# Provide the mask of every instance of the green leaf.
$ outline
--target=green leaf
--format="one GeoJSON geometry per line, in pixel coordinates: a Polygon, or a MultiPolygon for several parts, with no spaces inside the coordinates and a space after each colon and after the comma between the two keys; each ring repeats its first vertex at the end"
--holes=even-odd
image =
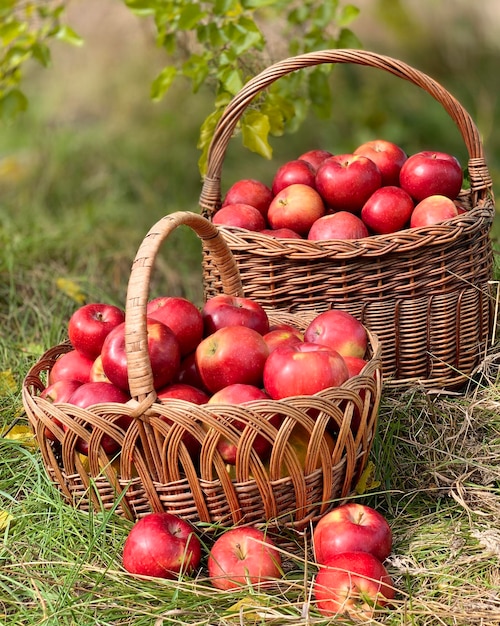
{"type": "Polygon", "coordinates": [[[241,6],[239,0],[215,0],[213,8],[213,13],[220,16],[235,15],[241,12],[241,6]]]}
{"type": "Polygon", "coordinates": [[[170,87],[177,74],[177,69],[172,66],[166,66],[158,75],[154,80],[151,86],[151,97],[153,101],[159,101],[163,97],[170,87]]]}
{"type": "Polygon", "coordinates": [[[70,27],[66,25],[62,25],[56,32],[55,37],[61,41],[76,46],[83,46],[83,39],[70,27]]]}
{"type": "Polygon", "coordinates": [[[223,112],[223,107],[212,112],[204,121],[201,127],[200,134],[197,145],[197,148],[202,151],[198,162],[199,171],[203,177],[206,173],[208,154],[208,150],[217,124],[223,112]]]}
{"type": "Polygon", "coordinates": [[[9,121],[15,118],[19,114],[27,109],[28,105],[28,101],[25,95],[18,89],[12,89],[0,97],[0,118],[4,121],[9,121]]]}
{"type": "Polygon", "coordinates": [[[7,46],[11,43],[23,33],[27,30],[27,23],[22,23],[15,19],[7,19],[4,23],[0,25],[0,39],[3,45],[7,46]]]}
{"type": "Polygon", "coordinates": [[[277,0],[241,0],[241,4],[244,9],[256,9],[275,5],[277,0]]]}
{"type": "Polygon", "coordinates": [[[226,91],[234,95],[242,88],[243,82],[239,70],[230,66],[229,67],[225,67],[218,73],[218,77],[222,87],[226,91]]]}
{"type": "Polygon", "coordinates": [[[36,42],[32,47],[32,52],[33,56],[39,63],[45,67],[49,67],[51,60],[51,53],[49,47],[45,44],[40,42],[36,42]]]}
{"type": "Polygon", "coordinates": [[[330,117],[332,106],[332,98],[330,86],[328,79],[328,75],[324,72],[315,70],[309,74],[309,96],[311,100],[313,110],[319,118],[326,119],[330,117]]]}
{"type": "Polygon", "coordinates": [[[346,27],[359,16],[360,10],[358,7],[349,4],[343,7],[338,18],[337,17],[337,22],[339,27],[346,27]]]}
{"type": "Polygon", "coordinates": [[[349,29],[343,28],[340,32],[337,41],[337,48],[362,48],[362,44],[355,34],[349,29]]]}
{"type": "Polygon", "coordinates": [[[190,30],[196,26],[207,15],[206,11],[201,10],[199,3],[188,3],[182,10],[179,17],[178,26],[179,30],[190,30]]]}
{"type": "Polygon", "coordinates": [[[209,61],[211,56],[210,54],[202,55],[193,55],[182,65],[182,74],[191,80],[193,92],[196,93],[208,77],[209,73],[209,61]]]}
{"type": "Polygon", "coordinates": [[[243,117],[241,121],[242,142],[245,147],[254,152],[267,159],[272,159],[272,148],[268,142],[268,138],[270,130],[270,125],[269,118],[264,114],[256,110],[249,110],[243,117]]]}

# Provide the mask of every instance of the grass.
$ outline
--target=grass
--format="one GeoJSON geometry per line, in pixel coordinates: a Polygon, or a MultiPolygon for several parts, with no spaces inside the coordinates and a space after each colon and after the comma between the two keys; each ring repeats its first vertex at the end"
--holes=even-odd
{"type": "MultiPolygon", "coordinates": [[[[142,97],[127,103],[125,115],[117,105],[111,124],[97,118],[52,114],[50,101],[31,111],[20,124],[4,129],[0,181],[0,433],[14,424],[25,425],[20,390],[24,376],[43,351],[64,339],[67,319],[83,299],[123,303],[132,259],[148,228],[165,213],[176,210],[196,210],[200,184],[196,166],[196,121],[204,118],[204,104],[180,92],[163,105],[154,107],[142,97]],[[181,118],[176,113],[182,106],[187,113],[181,118]]],[[[398,590],[396,605],[371,623],[392,626],[497,626],[500,620],[498,559],[500,555],[500,426],[499,355],[495,344],[468,388],[461,394],[426,394],[419,388],[383,393],[380,424],[372,455],[378,483],[360,499],[385,513],[394,532],[394,550],[386,564],[398,590]]],[[[243,589],[235,593],[217,592],[206,580],[206,550],[202,569],[195,577],[174,581],[148,580],[128,575],[121,566],[121,550],[131,523],[112,513],[85,513],[68,506],[48,479],[39,452],[27,440],[0,437],[0,624],[7,626],[104,625],[122,626],[276,624],[309,625],[327,624],[310,603],[314,568],[301,544],[286,553],[286,576],[268,590],[243,589]]],[[[185,231],[175,233],[161,252],[150,293],[180,294],[199,302],[202,296],[199,245],[185,231]]],[[[238,175],[238,167],[256,161],[235,149],[226,169],[229,177],[238,175]]],[[[373,132],[360,107],[358,123],[366,122],[363,133],[373,132]]],[[[352,126],[346,126],[345,146],[353,142],[352,126]]],[[[303,135],[289,139],[293,150],[305,140],[303,135]]],[[[308,137],[320,139],[317,124],[308,137]]],[[[377,132],[389,129],[378,119],[377,132]]],[[[431,120],[431,134],[441,125],[431,120]]],[[[116,91],[131,79],[124,76],[116,91]]],[[[208,536],[199,529],[208,549],[208,536]]],[[[262,173],[270,165],[258,164],[262,173]]]]}

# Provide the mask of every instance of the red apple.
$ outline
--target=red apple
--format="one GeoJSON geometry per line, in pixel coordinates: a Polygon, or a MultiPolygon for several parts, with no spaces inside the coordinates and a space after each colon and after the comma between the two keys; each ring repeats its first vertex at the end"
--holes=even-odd
{"type": "MultiPolygon", "coordinates": [[[[40,397],[43,398],[52,403],[62,403],[67,402],[75,390],[82,384],[80,381],[74,380],[61,379],[49,385],[40,393],[40,397]]],[[[47,426],[44,431],[44,434],[46,438],[52,441],[58,441],[57,437],[47,426]]],[[[55,425],[62,429],[63,427],[60,421],[56,417],[51,418],[55,425]]]]}
{"type": "Polygon", "coordinates": [[[250,205],[240,204],[228,204],[217,211],[212,218],[212,222],[217,225],[242,228],[252,231],[260,231],[266,227],[266,221],[258,209],[250,205]]]}
{"type": "MultiPolygon", "coordinates": [[[[178,372],[180,364],[180,350],[178,341],[174,333],[167,325],[148,317],[147,322],[147,337],[148,349],[153,376],[153,385],[155,389],[159,389],[173,380],[178,372]]],[[[129,391],[127,356],[125,345],[125,322],[111,331],[106,338],[101,352],[103,369],[106,375],[111,382],[125,391],[129,391]]]]}
{"type": "Polygon", "coordinates": [[[365,356],[368,343],[368,338],[366,330],[362,324],[354,316],[347,312],[339,309],[331,309],[319,314],[310,322],[304,333],[304,340],[307,342],[328,346],[338,352],[343,356],[356,356],[362,358],[365,356]]]}
{"type": "Polygon", "coordinates": [[[181,361],[178,373],[173,382],[185,384],[192,386],[206,392],[207,391],[204,386],[196,366],[196,354],[194,350],[193,352],[183,358],[181,361]]]}
{"type": "Polygon", "coordinates": [[[292,345],[298,343],[303,342],[303,333],[296,329],[277,329],[271,330],[263,336],[268,346],[270,353],[279,346],[284,345],[292,345]]]}
{"type": "Polygon", "coordinates": [[[382,176],[376,164],[370,159],[361,155],[343,154],[330,157],[322,162],[316,173],[316,188],[326,204],[334,211],[341,210],[359,214],[363,206],[370,196],[381,186],[382,176]]]}
{"type": "Polygon", "coordinates": [[[359,217],[348,211],[340,211],[326,215],[320,218],[313,223],[307,237],[308,240],[324,240],[339,239],[343,240],[352,239],[359,239],[370,236],[368,230],[365,224],[359,217]]]}
{"type": "MultiPolygon", "coordinates": [[[[113,384],[108,382],[90,382],[81,385],[75,390],[68,400],[68,403],[81,408],[87,408],[94,405],[104,403],[126,403],[131,398],[128,394],[113,384]]],[[[120,444],[108,434],[104,434],[101,439],[101,443],[102,447],[107,454],[113,454],[119,450],[120,444]]],[[[121,429],[126,430],[134,418],[124,414],[116,419],[114,423],[121,429]]],[[[76,446],[77,450],[83,454],[88,456],[88,443],[82,439],[78,439],[76,446]]]]}
{"type": "Polygon", "coordinates": [[[146,312],[148,317],[152,318],[165,324],[173,331],[178,341],[182,358],[194,350],[203,336],[203,321],[201,312],[197,306],[187,299],[182,297],[168,296],[160,296],[148,302],[146,312]]]}
{"type": "Polygon", "coordinates": [[[269,354],[269,350],[266,343],[261,334],[250,328],[243,326],[228,326],[219,329],[201,341],[196,350],[196,365],[205,388],[210,392],[214,393],[231,384],[240,383],[261,386],[264,365],[269,354]]]}
{"type": "Polygon", "coordinates": [[[401,187],[411,195],[414,200],[418,202],[429,196],[436,195],[443,195],[453,200],[459,195],[463,180],[463,175],[460,163],[455,157],[447,153],[430,151],[422,151],[411,156],[407,159],[401,169],[399,183],[401,187]]]}
{"type": "Polygon", "coordinates": [[[314,222],[325,214],[325,205],[320,195],[313,187],[303,184],[293,184],[279,191],[273,199],[268,210],[268,222],[272,229],[288,228],[301,235],[306,235],[314,222]]]}
{"type": "Polygon", "coordinates": [[[263,376],[264,388],[271,397],[276,400],[292,396],[303,395],[311,395],[327,388],[341,386],[348,378],[348,372],[344,361],[340,354],[327,346],[304,342],[293,345],[282,346],[275,349],[269,356],[265,364],[263,376]]]}
{"type": "Polygon", "coordinates": [[[222,590],[229,590],[248,585],[257,586],[282,576],[281,563],[281,556],[274,543],[262,530],[252,526],[241,526],[225,531],[215,542],[210,551],[207,564],[209,576],[213,586],[222,590]]]}
{"type": "Polygon", "coordinates": [[[416,228],[436,224],[455,217],[459,214],[457,207],[453,201],[447,197],[442,195],[433,195],[425,198],[416,205],[411,215],[410,222],[410,228],[416,228]]]}
{"type": "Polygon", "coordinates": [[[272,184],[272,190],[273,196],[277,195],[281,190],[292,184],[303,184],[315,188],[315,168],[307,161],[298,159],[284,163],[276,172],[272,184]]]}
{"type": "Polygon", "coordinates": [[[186,520],[167,512],[153,512],[146,515],[137,521],[129,533],[124,543],[122,559],[124,568],[129,572],[133,574],[169,579],[177,578],[182,574],[189,574],[199,566],[201,559],[201,543],[191,524],[186,520]]]}
{"type": "Polygon", "coordinates": [[[93,365],[91,369],[89,378],[89,382],[110,382],[104,371],[102,363],[102,357],[100,354],[94,361],[93,365]]]}
{"type": "Polygon", "coordinates": [[[385,517],[376,510],[366,505],[352,501],[340,506],[322,516],[314,529],[313,536],[313,543],[316,562],[320,564],[326,564],[332,555],[347,552],[368,552],[382,562],[388,557],[392,549],[392,531],[385,517]]]}
{"type": "Polygon", "coordinates": [[[399,174],[401,169],[407,158],[406,152],[398,145],[389,141],[381,139],[377,139],[363,143],[354,150],[353,154],[360,155],[370,158],[377,166],[382,176],[382,186],[399,186],[399,174]]]}
{"type": "Polygon", "coordinates": [[[263,234],[277,238],[282,238],[303,239],[300,235],[294,231],[288,228],[280,228],[276,229],[264,229],[260,231],[263,234]]]}
{"type": "Polygon", "coordinates": [[[343,357],[347,367],[349,374],[349,378],[352,378],[354,376],[359,375],[362,370],[368,363],[366,359],[358,357],[347,355],[343,357]]]}
{"type": "Polygon", "coordinates": [[[314,170],[316,171],[320,164],[327,158],[328,158],[334,155],[330,152],[322,149],[313,149],[304,153],[297,158],[297,159],[306,161],[311,164],[314,170]]]}
{"type": "Polygon", "coordinates": [[[95,359],[100,353],[105,339],[111,330],[125,321],[125,312],[120,308],[113,305],[102,303],[89,303],[78,308],[72,315],[68,323],[68,337],[73,347],[81,353],[91,359],[95,359]]]}
{"type": "Polygon", "coordinates": [[[261,305],[255,300],[248,298],[219,294],[208,299],[203,306],[201,312],[204,324],[204,333],[206,337],[222,327],[241,325],[255,330],[261,334],[265,334],[269,329],[269,321],[267,313],[261,305]]]}
{"type": "Polygon", "coordinates": [[[414,208],[414,204],[413,200],[409,194],[401,188],[397,186],[385,186],[375,191],[366,202],[361,211],[361,218],[368,228],[375,234],[386,234],[395,232],[404,228],[409,224],[410,217],[414,208]]]}
{"type": "Polygon", "coordinates": [[[90,374],[94,361],[90,358],[82,354],[76,350],[71,350],[58,357],[49,373],[48,383],[51,384],[63,379],[68,380],[76,380],[82,383],[89,382],[90,374]]]}
{"type": "Polygon", "coordinates": [[[266,218],[268,208],[273,196],[272,190],[266,185],[260,181],[255,179],[243,179],[234,183],[228,190],[222,203],[222,207],[231,204],[244,204],[252,206],[259,210],[259,212],[266,218]]]}
{"type": "Polygon", "coordinates": [[[322,615],[342,619],[343,615],[348,614],[352,618],[362,621],[369,621],[373,619],[379,607],[387,605],[395,596],[395,590],[391,579],[383,564],[374,556],[366,552],[348,552],[332,556],[325,566],[320,568],[316,576],[313,589],[317,608],[322,615]]]}

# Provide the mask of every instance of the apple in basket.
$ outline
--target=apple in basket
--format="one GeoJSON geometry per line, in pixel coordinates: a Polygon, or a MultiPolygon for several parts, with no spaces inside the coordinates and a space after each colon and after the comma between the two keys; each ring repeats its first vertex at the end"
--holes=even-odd
{"type": "Polygon", "coordinates": [[[49,373],[48,384],[52,384],[60,380],[76,380],[82,383],[90,382],[90,374],[94,360],[82,354],[78,351],[73,349],[61,355],[55,362],[49,373]]]}
{"type": "Polygon", "coordinates": [[[383,139],[375,139],[363,143],[354,150],[353,154],[362,155],[371,159],[377,166],[382,176],[382,186],[399,185],[399,177],[400,171],[407,158],[407,154],[401,147],[394,143],[383,139]]]}
{"type": "Polygon", "coordinates": [[[414,209],[414,202],[410,195],[404,190],[397,186],[385,186],[375,191],[370,197],[364,205],[361,211],[361,219],[374,234],[387,234],[395,232],[404,228],[409,225],[411,215],[414,209]]]}
{"type": "Polygon", "coordinates": [[[334,555],[319,570],[315,579],[313,590],[317,608],[322,615],[330,617],[338,616],[340,620],[346,613],[350,618],[362,621],[369,621],[373,619],[379,608],[388,605],[395,595],[395,590],[391,578],[383,564],[371,554],[366,552],[348,552],[334,555]]]}
{"type": "Polygon", "coordinates": [[[352,239],[359,239],[370,236],[366,225],[359,217],[348,211],[339,211],[335,213],[326,215],[315,221],[307,236],[308,240],[322,240],[339,239],[343,240],[352,239]]]}
{"type": "Polygon", "coordinates": [[[137,521],[129,533],[124,544],[122,556],[123,567],[130,573],[139,575],[170,579],[178,578],[182,574],[189,574],[199,566],[201,558],[201,543],[192,526],[188,521],[167,512],[154,512],[146,515],[137,521]]]}
{"type": "Polygon", "coordinates": [[[192,352],[197,346],[203,335],[203,321],[200,310],[196,305],[186,298],[173,296],[160,296],[150,300],[147,304],[146,313],[148,317],[166,324],[174,333],[178,341],[181,355],[183,357],[192,352]]]}
{"type": "Polygon", "coordinates": [[[458,160],[452,155],[443,152],[423,151],[410,155],[401,168],[399,185],[411,195],[414,200],[418,202],[429,196],[436,195],[443,195],[453,200],[457,197],[461,189],[463,178],[462,168],[458,160]]]}
{"type": "Polygon", "coordinates": [[[308,185],[315,188],[315,168],[306,160],[297,159],[295,160],[289,161],[279,167],[274,176],[272,183],[272,192],[275,197],[282,189],[292,184],[301,184],[308,185]]]}
{"type": "Polygon", "coordinates": [[[366,352],[368,343],[368,338],[366,330],[359,320],[349,313],[339,309],[330,309],[319,314],[310,322],[304,333],[304,341],[328,346],[338,352],[343,356],[355,356],[363,358],[366,352]]]}
{"type": "Polygon", "coordinates": [[[317,170],[320,164],[327,158],[333,156],[333,154],[327,150],[321,149],[316,148],[316,149],[309,150],[299,156],[298,159],[307,161],[313,166],[314,170],[317,170]]]}
{"type": "Polygon", "coordinates": [[[410,227],[414,228],[428,226],[439,223],[445,220],[455,217],[459,214],[457,206],[452,200],[445,196],[441,195],[433,195],[425,198],[416,205],[412,213],[410,221],[410,227]]]}
{"type": "Polygon", "coordinates": [[[254,329],[243,326],[228,326],[219,329],[201,341],[196,350],[196,365],[204,386],[209,392],[214,393],[231,384],[240,383],[254,385],[258,387],[262,385],[262,376],[269,350],[263,336],[254,329]]]}
{"type": "Polygon", "coordinates": [[[331,209],[348,211],[359,214],[363,206],[370,196],[381,186],[382,178],[379,169],[372,160],[362,155],[345,154],[331,156],[323,161],[316,172],[316,188],[325,202],[331,209]]]}
{"type": "Polygon", "coordinates": [[[273,196],[272,190],[262,182],[256,179],[242,179],[235,182],[227,191],[221,206],[223,207],[230,204],[246,204],[255,207],[266,218],[268,208],[273,196]]]}
{"type": "Polygon", "coordinates": [[[245,326],[253,329],[262,335],[269,331],[269,321],[267,313],[261,305],[253,299],[223,294],[219,294],[208,299],[204,304],[201,311],[204,325],[204,335],[207,336],[219,329],[228,326],[245,326]]]}
{"type": "Polygon", "coordinates": [[[300,235],[305,236],[309,231],[313,223],[325,214],[326,210],[323,200],[319,193],[312,187],[308,185],[298,183],[287,186],[275,195],[268,209],[268,224],[273,229],[289,228],[300,235]]]}
{"type": "Polygon", "coordinates": [[[321,517],[313,530],[313,543],[316,562],[323,565],[335,554],[347,552],[369,552],[382,562],[390,555],[392,548],[392,531],[385,517],[378,511],[366,505],[352,501],[335,508],[321,517]]]}
{"type": "Polygon", "coordinates": [[[229,204],[219,209],[213,216],[212,221],[215,225],[243,228],[252,231],[260,231],[266,227],[266,220],[259,210],[252,206],[239,203],[241,204],[229,204]]]}
{"type": "MultiPolygon", "coordinates": [[[[43,398],[52,403],[62,403],[67,402],[73,393],[82,384],[80,381],[68,379],[62,379],[48,385],[40,394],[40,397],[43,398]]],[[[44,434],[46,438],[52,441],[57,441],[58,439],[56,435],[51,431],[49,427],[45,427],[44,434]]],[[[62,429],[63,427],[60,421],[56,417],[51,418],[55,425],[62,429]]]]}
{"type": "Polygon", "coordinates": [[[303,239],[303,237],[291,229],[289,228],[279,228],[275,229],[267,228],[260,231],[263,234],[280,239],[284,238],[293,239],[303,239]]]}
{"type": "Polygon", "coordinates": [[[86,304],[78,308],[71,316],[68,323],[68,335],[70,342],[74,348],[84,355],[91,359],[95,359],[100,353],[105,339],[111,330],[125,321],[125,313],[120,307],[105,303],[97,302],[86,304]]]}
{"type": "Polygon", "coordinates": [[[284,345],[291,345],[303,342],[304,338],[303,333],[297,329],[290,327],[288,328],[276,328],[263,335],[263,337],[267,344],[269,349],[269,353],[270,353],[279,346],[284,345]]]}
{"type": "Polygon", "coordinates": [[[217,538],[210,551],[207,563],[211,584],[216,588],[223,590],[235,589],[247,585],[258,586],[282,577],[281,556],[274,543],[265,532],[253,526],[239,526],[226,531],[217,538]]]}

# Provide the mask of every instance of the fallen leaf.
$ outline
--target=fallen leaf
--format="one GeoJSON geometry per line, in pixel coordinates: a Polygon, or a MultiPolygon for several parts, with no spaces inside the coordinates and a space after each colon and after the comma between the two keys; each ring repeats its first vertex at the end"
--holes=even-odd
{"type": "Polygon", "coordinates": [[[29,448],[34,448],[38,447],[38,445],[34,433],[29,425],[21,424],[17,424],[7,429],[2,436],[4,439],[16,441],[22,445],[29,448]]]}
{"type": "Polygon", "coordinates": [[[84,304],[86,300],[86,295],[78,284],[74,281],[70,279],[64,278],[58,278],[56,281],[57,288],[68,296],[80,305],[84,304]]]}
{"type": "Polygon", "coordinates": [[[355,488],[355,492],[359,495],[361,495],[372,489],[379,487],[381,483],[374,479],[376,467],[372,461],[368,461],[367,465],[362,473],[360,478],[355,488]]]}

